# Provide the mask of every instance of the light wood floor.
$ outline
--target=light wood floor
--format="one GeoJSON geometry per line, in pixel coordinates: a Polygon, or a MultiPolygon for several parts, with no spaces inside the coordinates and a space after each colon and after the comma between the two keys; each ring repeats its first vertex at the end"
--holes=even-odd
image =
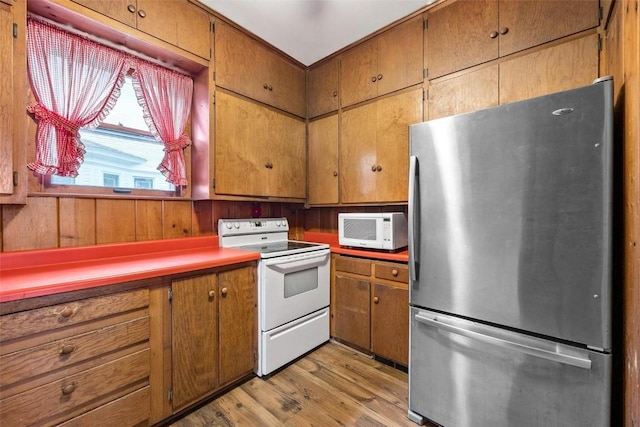
{"type": "Polygon", "coordinates": [[[273,374],[266,380],[257,377],[250,380],[176,422],[170,427],[221,426],[412,426],[417,426],[407,419],[407,374],[391,367],[378,362],[360,353],[336,343],[330,342],[280,371],[273,374]]]}

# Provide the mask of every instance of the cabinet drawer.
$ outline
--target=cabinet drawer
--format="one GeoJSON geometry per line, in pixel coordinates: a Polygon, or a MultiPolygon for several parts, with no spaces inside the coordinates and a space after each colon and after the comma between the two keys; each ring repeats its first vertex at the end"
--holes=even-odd
{"type": "Polygon", "coordinates": [[[149,305],[149,293],[147,288],[80,300],[68,303],[41,308],[2,316],[0,323],[0,343],[32,334],[46,332],[121,313],[145,307],[149,305]]]}
{"type": "Polygon", "coordinates": [[[76,427],[91,426],[112,427],[121,427],[127,425],[135,425],[149,419],[150,415],[150,390],[148,386],[141,389],[75,418],[63,423],[58,427],[76,427]]]}
{"type": "Polygon", "coordinates": [[[0,424],[9,426],[30,425],[37,423],[41,425],[52,425],[67,420],[148,385],[148,380],[150,369],[150,351],[146,349],[136,353],[97,367],[64,378],[16,395],[0,401],[0,424]]]}
{"type": "Polygon", "coordinates": [[[335,258],[335,267],[336,271],[338,271],[355,274],[366,276],[371,276],[371,261],[361,259],[348,257],[339,256],[335,258]]]}
{"type": "Polygon", "coordinates": [[[142,317],[137,319],[78,335],[55,341],[31,348],[4,355],[0,359],[0,368],[2,372],[0,379],[0,398],[4,398],[17,393],[52,381],[86,369],[91,368],[123,356],[138,349],[148,347],[149,331],[149,317],[142,317]]]}
{"type": "Polygon", "coordinates": [[[395,281],[408,284],[409,277],[408,272],[408,268],[406,265],[392,264],[387,264],[375,263],[375,277],[379,279],[383,279],[388,280],[395,281]]]}

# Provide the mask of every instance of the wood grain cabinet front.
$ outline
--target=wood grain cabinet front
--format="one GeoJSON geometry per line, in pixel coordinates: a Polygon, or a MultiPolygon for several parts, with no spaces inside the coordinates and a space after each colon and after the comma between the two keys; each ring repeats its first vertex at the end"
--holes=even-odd
{"type": "Polygon", "coordinates": [[[420,83],[423,79],[423,21],[421,15],[398,25],[363,43],[358,45],[343,54],[340,63],[341,89],[340,91],[341,106],[344,107],[420,83]]]}
{"type": "Polygon", "coordinates": [[[206,59],[210,59],[210,19],[207,12],[186,0],[173,0],[169,1],[147,0],[71,0],[77,3],[124,24],[206,59]]]}
{"type": "Polygon", "coordinates": [[[150,416],[149,377],[150,373],[149,324],[149,290],[144,288],[5,314],[0,321],[0,425],[85,425],[90,420],[100,420],[100,425],[133,425],[147,422],[150,416]],[[112,416],[101,419],[107,413],[112,416]]]}
{"type": "Polygon", "coordinates": [[[0,2],[0,73],[1,77],[0,82],[0,204],[8,203],[17,204],[26,202],[26,190],[27,172],[25,151],[26,141],[26,117],[25,113],[26,103],[26,55],[25,51],[26,35],[26,0],[0,2]]]}
{"type": "Polygon", "coordinates": [[[364,203],[403,202],[407,200],[408,186],[408,125],[422,121],[423,113],[423,91],[421,87],[380,99],[342,112],[342,119],[340,131],[339,162],[340,195],[342,203],[364,203]]]}
{"type": "Polygon", "coordinates": [[[303,68],[279,55],[273,50],[255,40],[243,33],[218,20],[215,25],[215,54],[216,70],[215,79],[216,85],[258,101],[262,102],[300,117],[306,117],[306,96],[305,73],[303,68]]]}
{"type": "Polygon", "coordinates": [[[334,254],[332,259],[334,272],[332,283],[331,314],[331,325],[332,336],[343,342],[406,366],[408,365],[409,320],[408,311],[408,269],[406,264],[380,261],[370,259],[334,254]]]}
{"type": "Polygon", "coordinates": [[[215,193],[221,195],[250,196],[297,199],[304,199],[306,195],[306,138],[305,123],[301,120],[259,104],[219,90],[216,95],[215,158],[215,193]]]}
{"type": "Polygon", "coordinates": [[[334,57],[328,61],[308,70],[308,117],[313,118],[320,115],[335,111],[339,108],[339,57],[334,57]]]}
{"type": "Polygon", "coordinates": [[[338,168],[338,113],[309,122],[308,126],[308,184],[307,201],[309,205],[335,204],[339,203],[338,168]]]}
{"type": "Polygon", "coordinates": [[[171,314],[172,380],[173,412],[178,411],[201,400],[222,387],[251,373],[257,360],[257,296],[254,265],[232,268],[171,280],[171,314]]]}
{"type": "Polygon", "coordinates": [[[426,65],[428,78],[432,79],[482,63],[536,46],[598,26],[599,22],[598,0],[551,0],[529,1],[491,0],[447,2],[427,13],[427,36],[426,65]]]}

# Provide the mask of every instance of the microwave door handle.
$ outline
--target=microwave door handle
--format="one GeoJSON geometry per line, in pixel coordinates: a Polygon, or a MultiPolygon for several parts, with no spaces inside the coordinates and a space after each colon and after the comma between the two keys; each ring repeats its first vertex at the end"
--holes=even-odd
{"type": "Polygon", "coordinates": [[[419,200],[419,164],[417,156],[410,156],[408,207],[408,233],[409,255],[409,263],[410,279],[417,282],[419,274],[419,247],[415,244],[420,242],[420,228],[418,223],[420,215],[419,209],[420,205],[419,200]]]}

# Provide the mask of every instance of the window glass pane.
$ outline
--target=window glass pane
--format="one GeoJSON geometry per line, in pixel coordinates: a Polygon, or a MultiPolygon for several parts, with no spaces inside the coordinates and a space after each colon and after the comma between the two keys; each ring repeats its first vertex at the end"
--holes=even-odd
{"type": "Polygon", "coordinates": [[[80,129],[80,136],[86,150],[84,160],[78,171],[78,175],[71,183],[68,178],[52,176],[51,183],[68,185],[148,189],[166,191],[171,191],[175,189],[157,169],[164,155],[164,145],[153,138],[144,120],[142,107],[138,105],[131,77],[127,76],[116,104],[104,122],[96,129],[80,129]]]}

